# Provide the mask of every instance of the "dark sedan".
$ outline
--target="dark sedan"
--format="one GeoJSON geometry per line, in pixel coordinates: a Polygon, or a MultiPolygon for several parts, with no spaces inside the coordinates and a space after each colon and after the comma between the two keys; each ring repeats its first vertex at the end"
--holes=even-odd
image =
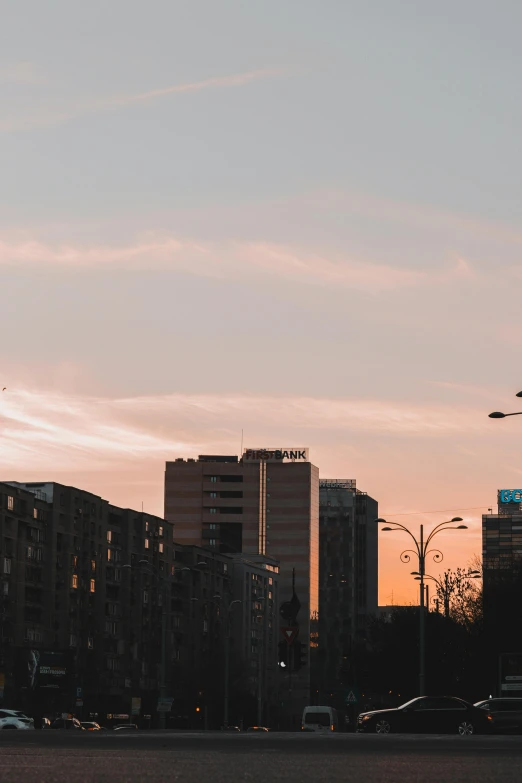
{"type": "Polygon", "coordinates": [[[505,697],[499,698],[492,698],[476,703],[475,706],[490,713],[493,719],[493,730],[497,733],[522,733],[522,699],[505,697]]]}
{"type": "Polygon", "coordinates": [[[478,733],[485,733],[489,731],[492,724],[491,715],[486,711],[455,697],[418,697],[397,708],[361,713],[358,718],[357,730],[361,732],[370,732],[384,734],[399,732],[404,733],[457,733],[463,736],[478,733]]]}

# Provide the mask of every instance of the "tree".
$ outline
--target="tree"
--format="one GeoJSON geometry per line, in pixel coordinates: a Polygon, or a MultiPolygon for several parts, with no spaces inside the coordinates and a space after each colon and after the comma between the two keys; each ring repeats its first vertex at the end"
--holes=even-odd
{"type": "Polygon", "coordinates": [[[470,566],[466,569],[458,567],[455,571],[449,570],[438,578],[436,594],[438,599],[442,605],[445,617],[450,617],[458,623],[470,629],[476,629],[482,622],[483,608],[481,570],[470,566]]]}

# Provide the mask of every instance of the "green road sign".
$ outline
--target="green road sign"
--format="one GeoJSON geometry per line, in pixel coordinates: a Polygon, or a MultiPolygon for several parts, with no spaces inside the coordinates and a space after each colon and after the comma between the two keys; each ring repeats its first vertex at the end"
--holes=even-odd
{"type": "Polygon", "coordinates": [[[354,686],[346,691],[344,700],[346,705],[350,705],[358,703],[360,699],[360,695],[358,689],[354,686]]]}

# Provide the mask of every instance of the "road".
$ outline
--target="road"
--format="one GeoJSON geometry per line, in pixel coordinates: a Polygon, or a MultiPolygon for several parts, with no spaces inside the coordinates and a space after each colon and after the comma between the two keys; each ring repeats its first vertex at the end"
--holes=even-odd
{"type": "Polygon", "coordinates": [[[0,732],[0,780],[4,783],[107,783],[182,781],[186,783],[269,783],[273,781],[311,783],[316,781],[367,783],[513,783],[522,780],[522,736],[467,737],[451,736],[392,735],[386,736],[341,734],[325,736],[310,734],[239,734],[164,732],[136,732],[129,734],[110,732],[64,732],[47,730],[42,732],[0,732]]]}

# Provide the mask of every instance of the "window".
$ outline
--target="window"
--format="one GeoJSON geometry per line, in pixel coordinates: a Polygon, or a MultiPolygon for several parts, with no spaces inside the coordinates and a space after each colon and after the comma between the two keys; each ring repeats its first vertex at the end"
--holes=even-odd
{"type": "Polygon", "coordinates": [[[71,567],[74,569],[76,569],[78,562],[78,558],[76,555],[72,555],[71,558],[71,567]]]}
{"type": "Polygon", "coordinates": [[[8,582],[4,582],[2,585],[2,593],[4,596],[9,594],[9,584],[8,582]]]}
{"type": "Polygon", "coordinates": [[[107,669],[114,672],[119,671],[120,667],[120,660],[117,658],[108,658],[107,661],[107,669]]]}
{"type": "Polygon", "coordinates": [[[8,496],[7,499],[7,506],[8,510],[13,511],[14,509],[14,497],[12,496],[8,496]]]}
{"type": "Polygon", "coordinates": [[[149,539],[145,538],[144,541],[144,545],[145,549],[149,549],[150,545],[149,539]]]}
{"type": "Polygon", "coordinates": [[[210,523],[209,525],[209,529],[212,530],[218,529],[217,528],[216,523],[210,523]]]}
{"type": "Polygon", "coordinates": [[[211,483],[217,483],[217,476],[209,476],[208,478],[211,483]]]}
{"type": "Polygon", "coordinates": [[[175,573],[175,566],[173,565],[171,565],[171,575],[174,575],[175,573]]]}
{"type": "Polygon", "coordinates": [[[96,582],[95,579],[90,579],[90,591],[91,593],[95,593],[96,586],[96,582]]]}
{"type": "Polygon", "coordinates": [[[78,576],[75,574],[73,574],[71,578],[71,588],[73,589],[77,589],[78,587],[78,576]]]}
{"type": "Polygon", "coordinates": [[[118,627],[118,623],[112,620],[106,620],[105,623],[105,632],[108,634],[112,635],[116,635],[117,633],[118,627]]]}
{"type": "Polygon", "coordinates": [[[144,591],[143,594],[143,604],[148,604],[149,598],[148,592],[146,591],[144,591]]]}
{"type": "Polygon", "coordinates": [[[121,571],[119,568],[115,568],[114,571],[114,581],[118,582],[121,581],[121,571]]]}
{"type": "Polygon", "coordinates": [[[76,647],[77,645],[77,636],[74,634],[70,634],[69,645],[71,647],[76,647]]]}
{"type": "Polygon", "coordinates": [[[164,529],[163,526],[159,526],[158,529],[158,535],[159,537],[163,537],[164,533],[164,529]]]}
{"type": "Polygon", "coordinates": [[[160,542],[159,545],[159,553],[163,553],[164,551],[164,546],[163,542],[160,542]]]}
{"type": "Polygon", "coordinates": [[[112,550],[110,549],[111,548],[107,549],[107,560],[108,562],[112,562],[113,558],[112,554],[112,550]]]}
{"type": "Polygon", "coordinates": [[[94,572],[96,571],[96,561],[93,559],[91,559],[91,571],[94,572]]]}
{"type": "Polygon", "coordinates": [[[209,546],[211,547],[215,547],[217,542],[216,539],[212,538],[210,539],[209,540],[209,546]]]}
{"type": "Polygon", "coordinates": [[[213,507],[210,507],[208,510],[209,513],[212,514],[216,514],[217,512],[217,508],[213,507]]]}
{"type": "Polygon", "coordinates": [[[34,519],[38,519],[38,510],[39,509],[35,508],[33,510],[33,517],[34,519]]]}
{"type": "Polygon", "coordinates": [[[106,538],[108,543],[111,543],[112,539],[112,531],[110,530],[108,530],[106,534],[106,538]]]}
{"type": "Polygon", "coordinates": [[[203,632],[206,633],[208,632],[208,620],[203,620],[203,632]]]}
{"type": "Polygon", "coordinates": [[[180,626],[180,617],[178,616],[174,616],[172,619],[172,624],[174,628],[179,628],[180,626]]]}
{"type": "Polygon", "coordinates": [[[149,532],[149,523],[147,520],[145,523],[145,532],[149,532]]]}
{"type": "Polygon", "coordinates": [[[212,498],[217,498],[217,492],[213,491],[212,491],[210,492],[209,493],[209,497],[212,498]]]}
{"type": "Polygon", "coordinates": [[[88,649],[93,649],[94,647],[94,641],[93,637],[89,636],[87,640],[87,645],[88,649]]]}

